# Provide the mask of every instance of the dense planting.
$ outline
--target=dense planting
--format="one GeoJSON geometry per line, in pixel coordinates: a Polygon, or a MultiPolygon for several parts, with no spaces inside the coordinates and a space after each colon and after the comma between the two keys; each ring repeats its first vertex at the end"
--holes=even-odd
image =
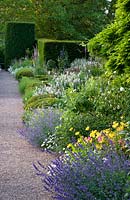
{"type": "Polygon", "coordinates": [[[129,163],[127,159],[122,153],[118,154],[112,146],[105,148],[99,152],[96,148],[94,152],[90,147],[87,152],[84,148],[80,147],[81,152],[79,153],[75,154],[70,152],[68,156],[62,157],[56,160],[50,165],[48,166],[46,175],[44,172],[44,168],[40,162],[38,166],[34,165],[38,175],[40,175],[43,181],[45,189],[51,192],[53,198],[59,200],[84,200],[88,199],[92,200],[96,199],[99,200],[112,199],[117,200],[122,199],[129,199],[127,191],[130,189],[129,186],[128,171],[129,173],[129,163]],[[85,156],[80,153],[82,152],[85,156]]]}
{"type": "Polygon", "coordinates": [[[45,150],[58,153],[59,157],[46,168],[39,162],[34,165],[37,175],[41,176],[42,181],[46,190],[50,192],[53,198],[59,200],[129,200],[130,198],[130,104],[130,83],[129,58],[130,49],[129,48],[129,33],[128,29],[129,21],[129,0],[118,0],[115,20],[108,28],[104,30],[89,42],[89,51],[96,56],[104,58],[96,60],[91,58],[87,59],[85,58],[80,59],[76,58],[73,62],[69,63],[67,59],[69,58],[68,52],[64,52],[66,57],[61,57],[55,61],[49,50],[49,60],[42,67],[35,48],[32,59],[27,58],[19,62],[16,61],[10,68],[10,72],[19,80],[19,88],[23,98],[25,112],[23,116],[23,126],[19,132],[33,145],[45,150]],[[29,77],[28,70],[32,73],[34,77],[29,77]],[[108,68],[104,67],[104,60],[105,64],[108,68]],[[113,68],[111,71],[107,69],[113,68]]]}

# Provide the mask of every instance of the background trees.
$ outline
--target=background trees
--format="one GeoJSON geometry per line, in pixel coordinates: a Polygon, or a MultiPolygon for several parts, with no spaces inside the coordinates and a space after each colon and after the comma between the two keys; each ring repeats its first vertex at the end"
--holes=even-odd
{"type": "Polygon", "coordinates": [[[25,21],[27,22],[34,21],[34,15],[32,9],[32,2],[31,4],[30,0],[18,0],[20,1],[14,0],[2,0],[0,3],[0,20],[1,18],[0,27],[0,31],[3,31],[5,27],[5,23],[8,21],[25,21]]]}
{"type": "Polygon", "coordinates": [[[43,37],[57,39],[88,39],[92,37],[97,33],[102,30],[103,27],[109,22],[112,17],[111,11],[113,13],[111,6],[115,0],[110,1],[106,0],[66,0],[49,0],[51,1],[45,0],[18,0],[20,1],[12,0],[3,0],[0,4],[1,4],[0,13],[1,24],[0,25],[1,30],[4,29],[6,22],[11,20],[15,21],[19,21],[36,22],[36,29],[37,37],[43,37]]]}
{"type": "Polygon", "coordinates": [[[107,20],[107,15],[105,14],[105,10],[106,10],[108,5],[106,0],[100,1],[93,0],[93,1],[88,0],[82,1],[76,0],[74,1],[70,0],[66,0],[56,1],[52,0],[48,2],[47,0],[42,0],[40,5],[35,2],[36,9],[35,7],[35,9],[36,13],[38,10],[38,14],[36,18],[38,30],[38,34],[40,37],[44,37],[58,39],[88,39],[95,35],[97,32],[101,31],[104,26],[108,21],[107,20]]]}

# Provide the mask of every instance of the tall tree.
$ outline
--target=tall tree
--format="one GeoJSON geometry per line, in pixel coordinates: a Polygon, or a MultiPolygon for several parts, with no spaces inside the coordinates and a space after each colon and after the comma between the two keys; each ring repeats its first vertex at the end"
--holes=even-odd
{"type": "Polygon", "coordinates": [[[1,25],[4,27],[6,21],[11,21],[9,20],[18,21],[34,21],[36,24],[36,29],[37,37],[42,37],[58,39],[88,39],[92,37],[97,33],[102,30],[102,29],[109,21],[107,12],[108,8],[110,11],[110,3],[113,3],[106,0],[49,0],[18,0],[20,1],[14,0],[0,0],[0,13],[1,25]]]}
{"type": "Polygon", "coordinates": [[[89,41],[88,46],[90,53],[95,56],[105,58],[106,62],[106,67],[113,70],[117,70],[119,72],[125,72],[127,69],[130,73],[130,0],[118,0],[116,5],[116,9],[114,22],[109,25],[108,27],[98,34],[94,38],[89,41]]]}
{"type": "Polygon", "coordinates": [[[39,30],[39,35],[42,37],[46,37],[60,39],[88,39],[95,35],[97,32],[101,31],[104,26],[108,21],[107,16],[105,12],[108,6],[108,1],[104,0],[59,0],[52,0],[48,1],[46,0],[42,0],[38,4],[36,0],[33,0],[34,4],[35,2],[36,7],[35,11],[39,10],[37,17],[36,16],[37,23],[36,23],[39,30]]]}
{"type": "Polygon", "coordinates": [[[32,9],[32,5],[33,5],[30,1],[30,0],[0,0],[0,17],[1,21],[0,22],[0,26],[1,30],[4,30],[5,26],[5,23],[8,21],[29,21],[27,22],[32,21],[30,22],[34,21],[34,15],[32,9]]]}

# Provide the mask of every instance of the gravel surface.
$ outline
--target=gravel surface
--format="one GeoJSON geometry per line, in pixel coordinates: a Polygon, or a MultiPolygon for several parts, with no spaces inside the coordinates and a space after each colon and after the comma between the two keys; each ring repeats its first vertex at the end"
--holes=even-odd
{"type": "Polygon", "coordinates": [[[35,171],[32,164],[38,160],[46,165],[50,163],[50,161],[54,159],[54,156],[40,151],[40,150],[33,147],[29,144],[17,133],[17,129],[22,126],[21,118],[23,111],[23,107],[22,100],[18,91],[18,83],[9,73],[2,70],[0,73],[0,200],[49,200],[51,199],[48,193],[44,189],[40,178],[35,175],[35,171]]]}

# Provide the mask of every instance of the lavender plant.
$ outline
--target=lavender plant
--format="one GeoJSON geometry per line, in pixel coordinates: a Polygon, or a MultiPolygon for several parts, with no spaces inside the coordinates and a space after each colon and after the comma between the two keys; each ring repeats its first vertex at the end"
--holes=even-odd
{"type": "MultiPolygon", "coordinates": [[[[46,173],[43,165],[38,162],[38,165],[34,165],[38,175],[41,177],[44,184],[45,189],[51,193],[53,198],[57,200],[117,200],[121,200],[130,199],[130,193],[128,193],[129,184],[128,177],[128,173],[130,169],[130,162],[127,157],[121,153],[117,153],[113,147],[108,148],[104,147],[104,148],[100,153],[95,148],[95,151],[92,150],[86,151],[86,156],[82,156],[80,153],[76,154],[70,152],[68,156],[62,156],[51,163],[48,167],[46,173]]],[[[86,150],[81,147],[84,152],[86,150]]]]}
{"type": "Polygon", "coordinates": [[[41,145],[46,138],[47,140],[48,135],[50,135],[55,131],[55,127],[59,125],[60,123],[61,112],[52,108],[47,108],[49,109],[36,110],[32,112],[34,113],[30,115],[32,116],[28,116],[28,121],[26,121],[22,129],[19,130],[20,134],[26,138],[32,145],[37,146],[41,146],[41,145]]]}

